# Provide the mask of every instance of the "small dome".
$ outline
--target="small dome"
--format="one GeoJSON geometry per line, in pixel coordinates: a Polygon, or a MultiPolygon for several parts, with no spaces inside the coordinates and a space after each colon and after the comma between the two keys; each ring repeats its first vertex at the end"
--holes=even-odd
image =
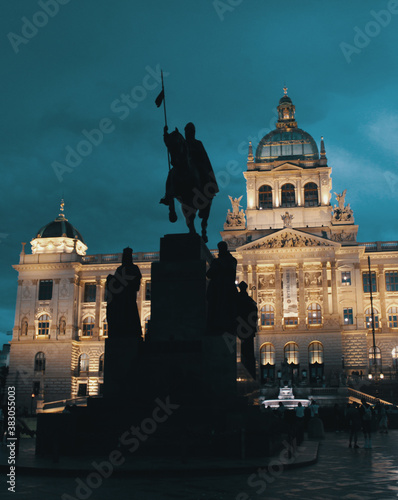
{"type": "Polygon", "coordinates": [[[319,155],[318,148],[313,138],[308,133],[303,130],[298,128],[288,129],[278,128],[267,134],[260,142],[257,148],[256,155],[256,162],[268,162],[280,160],[294,160],[298,159],[309,160],[314,160],[319,159],[319,155]]]}
{"type": "Polygon", "coordinates": [[[83,238],[77,229],[67,220],[63,214],[60,214],[55,220],[50,222],[41,228],[38,232],[36,238],[44,238],[65,237],[74,239],[76,238],[84,243],[83,238]]]}
{"type": "Polygon", "coordinates": [[[285,95],[279,100],[279,104],[288,103],[292,103],[292,102],[291,98],[287,95],[285,95]]]}

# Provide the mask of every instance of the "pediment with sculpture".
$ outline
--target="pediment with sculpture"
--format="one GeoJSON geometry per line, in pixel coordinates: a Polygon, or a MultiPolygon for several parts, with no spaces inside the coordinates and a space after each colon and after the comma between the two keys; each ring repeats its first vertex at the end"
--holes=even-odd
{"type": "Polygon", "coordinates": [[[275,249],[276,248],[304,248],[323,247],[340,248],[340,244],[323,238],[299,231],[285,228],[240,247],[239,250],[275,249]]]}

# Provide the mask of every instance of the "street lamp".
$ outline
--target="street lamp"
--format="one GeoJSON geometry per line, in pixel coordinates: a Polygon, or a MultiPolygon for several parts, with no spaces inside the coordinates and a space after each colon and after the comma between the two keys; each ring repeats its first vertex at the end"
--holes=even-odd
{"type": "Polygon", "coordinates": [[[373,357],[374,375],[376,381],[377,379],[377,366],[376,353],[375,332],[375,323],[374,319],[373,300],[373,295],[372,284],[371,273],[370,256],[368,256],[368,272],[369,288],[370,292],[371,312],[371,324],[372,328],[373,346],[373,357]]]}
{"type": "Polygon", "coordinates": [[[33,404],[35,396],[35,395],[33,392],[31,395],[31,415],[33,415],[33,404]]]}

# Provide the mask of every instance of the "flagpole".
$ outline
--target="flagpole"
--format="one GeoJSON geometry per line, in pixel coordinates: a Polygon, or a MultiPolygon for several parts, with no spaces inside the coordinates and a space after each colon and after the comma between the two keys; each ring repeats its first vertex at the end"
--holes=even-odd
{"type": "MultiPolygon", "coordinates": [[[[165,94],[163,77],[163,72],[161,69],[161,79],[162,85],[163,99],[164,115],[165,123],[165,127],[168,127],[167,123],[166,104],[165,94]]],[[[171,169],[170,164],[170,154],[167,148],[168,167],[169,171],[171,169]]]]}
{"type": "Polygon", "coordinates": [[[165,125],[167,128],[167,122],[166,107],[166,103],[164,87],[163,75],[163,71],[161,69],[161,80],[162,84],[163,98],[164,116],[165,120],[165,125]]]}

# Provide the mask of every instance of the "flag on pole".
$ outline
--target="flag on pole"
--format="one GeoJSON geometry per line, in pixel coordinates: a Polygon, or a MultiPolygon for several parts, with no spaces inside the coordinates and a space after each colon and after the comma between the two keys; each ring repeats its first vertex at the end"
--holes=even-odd
{"type": "Polygon", "coordinates": [[[159,107],[160,107],[164,99],[164,89],[162,89],[162,90],[157,97],[155,101],[156,106],[159,107]]]}

